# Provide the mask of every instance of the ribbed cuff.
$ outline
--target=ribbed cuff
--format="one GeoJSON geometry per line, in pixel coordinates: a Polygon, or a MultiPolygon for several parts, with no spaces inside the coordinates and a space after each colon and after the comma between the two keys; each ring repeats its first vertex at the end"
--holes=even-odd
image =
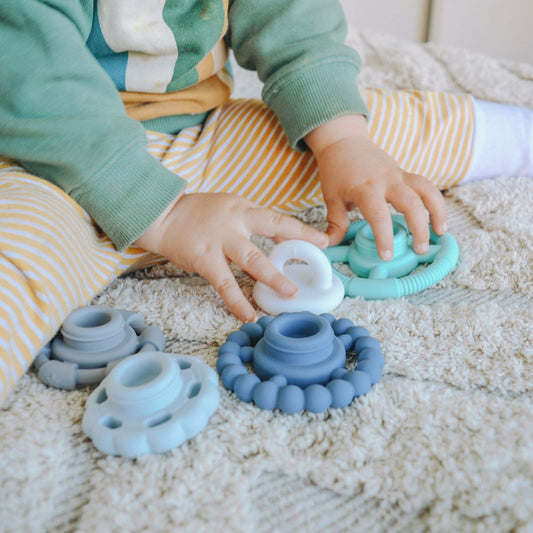
{"type": "Polygon", "coordinates": [[[98,225],[108,236],[119,251],[123,251],[133,243],[183,190],[187,182],[167,169],[144,149],[139,148],[137,143],[136,149],[124,150],[92,180],[90,188],[82,192],[75,200],[86,209],[98,225]]]}
{"type": "Polygon", "coordinates": [[[266,104],[275,111],[287,135],[292,147],[301,150],[307,149],[303,138],[314,129],[328,121],[347,114],[362,114],[368,117],[368,110],[359,92],[356,80],[358,69],[354,64],[346,61],[332,61],[314,65],[293,75],[289,79],[283,78],[271,87],[265,88],[263,98],[266,104]]]}

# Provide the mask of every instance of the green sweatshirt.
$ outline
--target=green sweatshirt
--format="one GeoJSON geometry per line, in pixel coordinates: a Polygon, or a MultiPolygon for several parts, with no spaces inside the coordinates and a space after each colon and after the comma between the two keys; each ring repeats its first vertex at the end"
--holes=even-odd
{"type": "Polygon", "coordinates": [[[293,147],[304,150],[303,137],[317,126],[340,115],[367,112],[355,83],[361,62],[355,51],[344,45],[345,21],[338,0],[1,0],[0,11],[0,155],[18,161],[31,172],[61,187],[91,215],[120,251],[132,244],[186,186],[186,182],[166,169],[147,152],[145,128],[175,133],[184,127],[202,122],[210,110],[227,100],[231,91],[231,76],[226,49],[231,48],[239,65],[256,71],[264,86],[262,95],[266,104],[277,114],[293,147]]]}

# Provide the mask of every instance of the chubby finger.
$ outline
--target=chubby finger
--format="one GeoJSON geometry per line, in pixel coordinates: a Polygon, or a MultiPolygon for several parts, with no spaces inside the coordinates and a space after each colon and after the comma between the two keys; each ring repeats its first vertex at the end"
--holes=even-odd
{"type": "Polygon", "coordinates": [[[447,215],[445,202],[441,192],[428,180],[424,177],[416,174],[406,174],[406,183],[418,194],[429,213],[432,227],[437,235],[442,235],[447,232],[447,215]]]}
{"type": "Polygon", "coordinates": [[[224,249],[224,253],[238,266],[245,271],[256,280],[264,283],[286,298],[294,297],[298,291],[298,286],[282,274],[262,252],[252,243],[246,237],[241,238],[233,239],[230,243],[226,243],[224,249]]]}
{"type": "Polygon", "coordinates": [[[363,216],[371,226],[378,254],[381,259],[387,261],[393,259],[393,229],[391,215],[388,205],[382,195],[366,195],[359,204],[359,208],[363,216]]]}
{"type": "Polygon", "coordinates": [[[403,213],[408,226],[412,234],[413,242],[413,249],[419,254],[427,253],[429,249],[429,225],[427,211],[421,199],[418,195],[412,188],[405,184],[401,184],[394,188],[391,195],[388,199],[393,206],[399,211],[403,213]]]}
{"type": "Polygon", "coordinates": [[[326,233],[329,237],[329,245],[332,246],[339,244],[344,238],[349,227],[349,218],[347,210],[343,202],[335,200],[336,201],[330,201],[326,203],[327,209],[327,217],[328,225],[326,233]]]}
{"type": "Polygon", "coordinates": [[[300,239],[309,242],[322,249],[328,245],[328,239],[326,234],[311,226],[293,217],[279,213],[267,208],[252,207],[247,218],[247,226],[249,231],[256,235],[272,238],[276,242],[291,239],[300,239]]]}
{"type": "Polygon", "coordinates": [[[214,260],[210,260],[203,271],[199,273],[211,284],[221,297],[231,311],[237,318],[243,322],[249,322],[254,321],[256,317],[256,313],[252,305],[244,295],[231,271],[224,257],[214,260]]]}

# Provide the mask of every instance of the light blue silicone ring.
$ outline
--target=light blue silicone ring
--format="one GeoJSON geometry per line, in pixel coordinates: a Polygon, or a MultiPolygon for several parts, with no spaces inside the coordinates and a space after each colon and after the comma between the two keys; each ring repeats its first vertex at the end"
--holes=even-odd
{"type": "Polygon", "coordinates": [[[455,268],[459,255],[459,249],[455,238],[449,234],[438,236],[430,229],[430,245],[428,253],[419,255],[412,249],[412,238],[403,215],[392,215],[394,236],[394,252],[392,261],[383,261],[378,256],[371,227],[364,219],[351,223],[342,245],[327,248],[324,252],[334,267],[334,272],[342,282],[347,296],[354,297],[360,296],[366,299],[378,299],[399,298],[426,289],[443,278],[455,268]],[[334,263],[347,263],[357,277],[348,276],[335,269],[334,263]],[[416,269],[420,264],[428,264],[424,269],[416,269]]]}
{"type": "Polygon", "coordinates": [[[147,453],[163,453],[181,444],[201,431],[219,405],[218,379],[215,371],[193,356],[148,351],[127,357],[118,363],[88,398],[82,424],[83,429],[99,450],[107,454],[134,458],[147,453]]]}

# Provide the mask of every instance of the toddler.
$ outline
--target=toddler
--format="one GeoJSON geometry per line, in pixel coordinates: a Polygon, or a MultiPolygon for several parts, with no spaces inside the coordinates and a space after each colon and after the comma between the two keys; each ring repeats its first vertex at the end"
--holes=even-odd
{"type": "Polygon", "coordinates": [[[465,181],[502,174],[533,175],[532,111],[476,101],[469,95],[358,89],[356,79],[361,65],[356,51],[344,45],[346,24],[337,0],[2,0],[0,7],[0,259],[0,400],[5,396],[72,310],[86,304],[127,268],[150,264],[151,258],[166,258],[178,267],[205,276],[239,320],[255,320],[255,309],[242,293],[228,266],[229,261],[289,298],[297,290],[248,239],[253,234],[279,239],[304,239],[322,248],[339,243],[349,225],[348,211],[356,205],[371,225],[381,258],[392,258],[392,231],[389,203],[405,215],[413,235],[414,249],[421,254],[428,250],[428,216],[437,235],[446,232],[446,211],[440,191],[465,181]],[[230,99],[232,79],[227,50],[232,49],[239,65],[256,71],[264,86],[261,101],[230,99]],[[328,228],[324,234],[288,215],[321,202],[327,206],[328,228]]]}

